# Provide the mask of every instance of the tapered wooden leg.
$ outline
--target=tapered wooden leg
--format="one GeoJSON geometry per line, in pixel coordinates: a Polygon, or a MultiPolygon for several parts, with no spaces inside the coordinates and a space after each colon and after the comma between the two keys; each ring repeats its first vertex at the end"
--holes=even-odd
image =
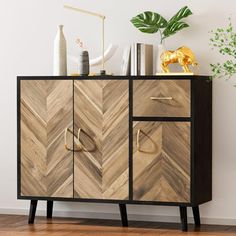
{"type": "Polygon", "coordinates": [[[187,207],[181,206],[180,207],[180,214],[182,229],[182,231],[186,231],[184,232],[188,231],[188,227],[187,216],[187,207]]]}
{"type": "Polygon", "coordinates": [[[120,213],[122,222],[122,226],[124,227],[128,227],[128,220],[127,215],[126,204],[119,204],[120,213]]]}
{"type": "Polygon", "coordinates": [[[194,218],[195,226],[200,226],[201,224],[200,217],[199,206],[195,206],[197,207],[192,207],[193,214],[194,218]]]}
{"type": "Polygon", "coordinates": [[[36,212],[38,200],[31,200],[30,206],[29,217],[28,222],[29,224],[33,224],[34,222],[36,212]]]}
{"type": "Polygon", "coordinates": [[[47,201],[47,218],[50,219],[52,218],[53,210],[53,201],[47,201]]]}

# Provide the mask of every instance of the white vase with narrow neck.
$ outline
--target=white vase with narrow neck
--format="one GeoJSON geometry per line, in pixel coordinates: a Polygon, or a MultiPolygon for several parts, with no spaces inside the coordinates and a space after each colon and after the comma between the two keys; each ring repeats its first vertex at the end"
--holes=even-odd
{"type": "Polygon", "coordinates": [[[57,34],[54,41],[54,60],[53,75],[56,76],[66,76],[67,74],[67,53],[66,40],[63,31],[63,25],[59,25],[58,28],[57,34]]]}
{"type": "Polygon", "coordinates": [[[160,59],[162,53],[166,51],[165,46],[163,44],[159,44],[157,50],[157,59],[156,57],[157,62],[157,64],[156,62],[157,67],[156,69],[157,73],[161,73],[163,72],[161,66],[162,63],[161,58],[160,59]]]}

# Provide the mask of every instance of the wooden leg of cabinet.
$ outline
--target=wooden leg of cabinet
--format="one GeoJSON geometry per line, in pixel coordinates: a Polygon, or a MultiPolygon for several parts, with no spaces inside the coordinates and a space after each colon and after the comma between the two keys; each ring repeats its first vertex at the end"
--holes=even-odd
{"type": "Polygon", "coordinates": [[[53,210],[53,201],[47,201],[47,219],[51,219],[52,218],[53,210]]]}
{"type": "Polygon", "coordinates": [[[180,215],[181,221],[182,231],[187,232],[185,231],[189,231],[188,230],[187,214],[187,207],[183,206],[181,206],[179,207],[180,211],[180,215]]]}
{"type": "Polygon", "coordinates": [[[33,224],[34,222],[36,212],[38,200],[31,200],[30,204],[30,208],[29,215],[28,224],[33,224]]]}
{"type": "Polygon", "coordinates": [[[121,217],[122,225],[124,227],[128,227],[128,222],[127,213],[126,204],[119,204],[120,213],[121,217]]]}
{"type": "Polygon", "coordinates": [[[196,207],[192,207],[193,214],[195,225],[196,226],[200,227],[199,226],[201,225],[200,216],[199,206],[194,206],[196,207]]]}

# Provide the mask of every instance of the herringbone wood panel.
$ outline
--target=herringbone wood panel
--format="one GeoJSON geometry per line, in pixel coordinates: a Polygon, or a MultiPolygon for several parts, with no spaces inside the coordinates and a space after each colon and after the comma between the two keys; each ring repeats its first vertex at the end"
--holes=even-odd
{"type": "Polygon", "coordinates": [[[135,122],[133,126],[134,127],[133,134],[133,183],[133,194],[134,200],[154,201],[175,202],[190,202],[190,122],[135,122]],[[137,148],[137,136],[138,130],[140,130],[139,145],[139,151],[137,148]]]}
{"type": "Polygon", "coordinates": [[[80,137],[80,141],[88,151],[83,151],[75,152],[74,188],[75,198],[82,198],[107,199],[128,199],[128,81],[86,80],[82,81],[75,81],[74,94],[74,102],[75,106],[74,115],[74,130],[76,133],[79,128],[83,129],[80,137]]]}
{"type": "MultiPolygon", "coordinates": [[[[73,154],[65,149],[64,144],[64,131],[66,127],[72,127],[73,117],[73,103],[72,99],[73,89],[73,82],[69,80],[26,80],[21,82],[21,96],[20,100],[21,126],[21,196],[73,197],[73,154]]],[[[72,136],[69,141],[70,143],[74,142],[72,136]]]]}
{"type": "Polygon", "coordinates": [[[190,80],[138,80],[133,82],[133,112],[134,116],[149,116],[172,117],[190,117],[190,95],[191,91],[190,86],[190,80]],[[151,97],[160,97],[158,98],[172,97],[172,100],[164,100],[166,99],[158,100],[152,100],[151,97]]]}

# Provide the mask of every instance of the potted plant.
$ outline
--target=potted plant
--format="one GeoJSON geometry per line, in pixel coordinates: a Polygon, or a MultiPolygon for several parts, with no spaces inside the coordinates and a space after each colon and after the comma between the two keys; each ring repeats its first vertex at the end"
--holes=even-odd
{"type": "Polygon", "coordinates": [[[219,62],[211,64],[210,64],[212,72],[213,72],[212,78],[223,78],[230,79],[235,73],[236,75],[236,34],[233,29],[232,22],[231,24],[231,20],[229,17],[229,23],[227,27],[225,28],[217,28],[216,30],[212,30],[211,32],[212,36],[210,39],[210,46],[211,46],[213,50],[217,50],[223,56],[227,59],[223,62],[219,62]]]}
{"type": "Polygon", "coordinates": [[[193,14],[187,5],[178,11],[169,21],[167,20],[162,16],[158,13],[149,11],[146,11],[140,14],[139,14],[131,19],[132,24],[143,33],[153,34],[159,32],[160,36],[160,42],[158,46],[157,65],[157,72],[161,72],[160,59],[159,59],[161,54],[165,51],[165,49],[163,45],[163,41],[167,38],[175,34],[179,31],[185,28],[189,27],[189,25],[185,22],[181,20],[193,14]]]}

